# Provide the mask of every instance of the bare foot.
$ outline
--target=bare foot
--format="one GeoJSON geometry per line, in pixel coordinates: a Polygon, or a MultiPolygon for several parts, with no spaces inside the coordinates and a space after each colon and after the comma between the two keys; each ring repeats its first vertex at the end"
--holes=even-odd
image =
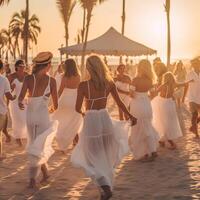
{"type": "Polygon", "coordinates": [[[45,185],[49,184],[51,182],[49,180],[50,176],[47,176],[43,177],[43,178],[40,182],[40,184],[45,185]]]}
{"type": "Polygon", "coordinates": [[[196,138],[199,138],[198,132],[196,127],[195,126],[191,126],[189,130],[193,133],[195,134],[196,138]]]}
{"type": "Polygon", "coordinates": [[[20,148],[21,147],[23,146],[21,139],[16,139],[16,142],[20,148]]]}
{"type": "Polygon", "coordinates": [[[28,187],[30,189],[38,189],[38,187],[37,187],[35,179],[30,179],[30,181],[28,187]]]}
{"type": "Polygon", "coordinates": [[[145,162],[143,163],[148,162],[152,162],[156,159],[154,158],[156,157],[152,156],[145,155],[142,159],[138,160],[141,162],[145,162]]]}
{"type": "Polygon", "coordinates": [[[102,194],[101,195],[101,200],[109,200],[112,196],[112,192],[110,188],[110,186],[106,185],[100,187],[102,188],[104,193],[102,194]]]}

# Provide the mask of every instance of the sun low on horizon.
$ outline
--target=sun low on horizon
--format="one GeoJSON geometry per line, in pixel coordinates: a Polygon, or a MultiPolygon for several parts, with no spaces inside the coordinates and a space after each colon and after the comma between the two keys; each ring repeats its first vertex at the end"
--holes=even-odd
{"type": "MultiPolygon", "coordinates": [[[[165,60],[166,54],[166,38],[167,36],[166,15],[164,7],[164,0],[126,0],[126,12],[125,35],[129,38],[145,45],[158,51],[158,55],[165,60]]],[[[172,53],[172,59],[192,58],[200,54],[200,27],[200,11],[200,0],[177,0],[171,2],[171,31],[172,53]]],[[[30,14],[36,14],[39,18],[42,31],[39,37],[37,46],[33,46],[33,47],[29,54],[35,55],[38,51],[48,50],[53,52],[55,56],[59,56],[58,48],[65,43],[64,32],[64,25],[56,4],[56,0],[30,0],[30,14]]],[[[121,33],[122,0],[108,0],[94,8],[89,31],[89,40],[97,37],[103,34],[112,26],[121,33]]],[[[25,9],[25,0],[12,0],[8,6],[6,5],[0,8],[0,29],[7,28],[10,20],[14,12],[18,12],[23,9],[25,9]]],[[[77,3],[69,23],[69,45],[76,44],[76,38],[78,30],[80,30],[82,26],[82,18],[83,12],[78,2],[77,3]]]]}

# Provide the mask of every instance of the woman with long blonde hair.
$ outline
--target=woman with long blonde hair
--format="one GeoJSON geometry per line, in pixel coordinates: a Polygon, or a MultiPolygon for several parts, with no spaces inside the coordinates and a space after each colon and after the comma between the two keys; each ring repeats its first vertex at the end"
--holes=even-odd
{"type": "Polygon", "coordinates": [[[101,200],[109,199],[112,195],[112,192],[114,169],[128,151],[127,131],[122,123],[112,121],[106,108],[108,95],[111,94],[117,104],[129,118],[134,126],[136,119],[129,112],[119,97],[116,87],[112,79],[106,66],[98,56],[94,55],[87,58],[86,67],[90,76],[90,80],[81,82],[79,86],[76,104],[76,111],[84,116],[84,122],[82,130],[80,134],[80,139],[78,144],[72,153],[71,161],[76,166],[84,168],[86,172],[102,190],[101,200]],[[85,108],[82,108],[84,99],[85,101],[85,108]]]}
{"type": "Polygon", "coordinates": [[[130,111],[132,115],[136,116],[138,122],[136,126],[132,127],[130,139],[130,147],[134,157],[136,160],[147,161],[153,161],[156,156],[157,149],[159,138],[157,133],[152,125],[152,110],[149,95],[149,91],[152,89],[153,85],[154,76],[150,62],[147,60],[141,60],[138,66],[137,71],[137,76],[133,79],[131,88],[132,92],[132,99],[130,105],[130,111]]]}
{"type": "Polygon", "coordinates": [[[153,125],[160,135],[160,145],[164,147],[167,141],[170,145],[170,149],[175,149],[176,147],[174,140],[182,136],[182,132],[180,126],[177,114],[176,107],[174,99],[174,93],[176,88],[182,87],[187,85],[187,83],[177,84],[174,75],[170,72],[168,72],[163,75],[162,85],[157,89],[158,96],[152,101],[153,107],[154,109],[155,107],[155,113],[153,109],[153,125]]]}

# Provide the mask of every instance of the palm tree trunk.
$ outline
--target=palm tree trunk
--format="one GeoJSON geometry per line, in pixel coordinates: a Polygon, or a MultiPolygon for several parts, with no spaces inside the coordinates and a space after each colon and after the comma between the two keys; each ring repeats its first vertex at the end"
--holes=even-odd
{"type": "Polygon", "coordinates": [[[28,46],[29,30],[29,0],[26,0],[26,14],[25,18],[24,33],[24,51],[23,51],[25,62],[28,63],[28,46]]]}
{"type": "MultiPolygon", "coordinates": [[[[68,45],[69,33],[68,25],[66,25],[65,28],[65,41],[66,43],[65,44],[67,49],[68,45]]],[[[68,54],[66,52],[66,60],[68,58],[68,54]]]]}
{"type": "Polygon", "coordinates": [[[124,35],[125,29],[125,16],[126,18],[125,9],[125,2],[126,4],[125,0],[123,0],[122,11],[122,32],[121,30],[122,35],[124,35]]]}
{"type": "Polygon", "coordinates": [[[171,55],[171,34],[170,19],[170,0],[166,0],[166,7],[167,23],[167,67],[171,66],[170,65],[171,55]]]}
{"type": "Polygon", "coordinates": [[[83,43],[84,43],[85,29],[86,15],[86,10],[87,9],[83,8],[83,24],[81,34],[82,39],[81,37],[82,44],[83,43]]]}
{"type": "Polygon", "coordinates": [[[89,27],[91,19],[91,12],[87,13],[87,18],[86,31],[85,38],[83,46],[82,54],[81,65],[81,71],[84,77],[84,70],[85,72],[84,68],[85,58],[85,54],[87,46],[88,35],[89,31],[89,27]]]}
{"type": "MultiPolygon", "coordinates": [[[[121,31],[122,35],[124,35],[125,29],[125,21],[126,15],[125,10],[126,0],[122,0],[122,18],[121,16],[122,20],[122,30],[121,31]]],[[[119,63],[122,63],[122,56],[120,56],[119,63]]]]}
{"type": "Polygon", "coordinates": [[[19,45],[18,41],[17,40],[16,49],[17,47],[18,56],[21,57],[21,55],[19,45]]]}

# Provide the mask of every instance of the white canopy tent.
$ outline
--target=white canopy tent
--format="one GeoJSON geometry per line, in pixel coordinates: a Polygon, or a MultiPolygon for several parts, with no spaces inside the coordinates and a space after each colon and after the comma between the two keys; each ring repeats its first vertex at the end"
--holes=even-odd
{"type": "MultiPolygon", "coordinates": [[[[112,27],[107,31],[107,32],[95,39],[88,41],[87,44],[86,55],[93,53],[110,56],[136,56],[149,55],[153,55],[157,53],[157,51],[150,48],[144,45],[134,41],[124,36],[117,31],[112,27]]],[[[66,54],[73,56],[81,56],[82,54],[83,44],[76,44],[78,45],[73,45],[68,47],[64,47],[59,49],[61,55],[66,54]]]]}

